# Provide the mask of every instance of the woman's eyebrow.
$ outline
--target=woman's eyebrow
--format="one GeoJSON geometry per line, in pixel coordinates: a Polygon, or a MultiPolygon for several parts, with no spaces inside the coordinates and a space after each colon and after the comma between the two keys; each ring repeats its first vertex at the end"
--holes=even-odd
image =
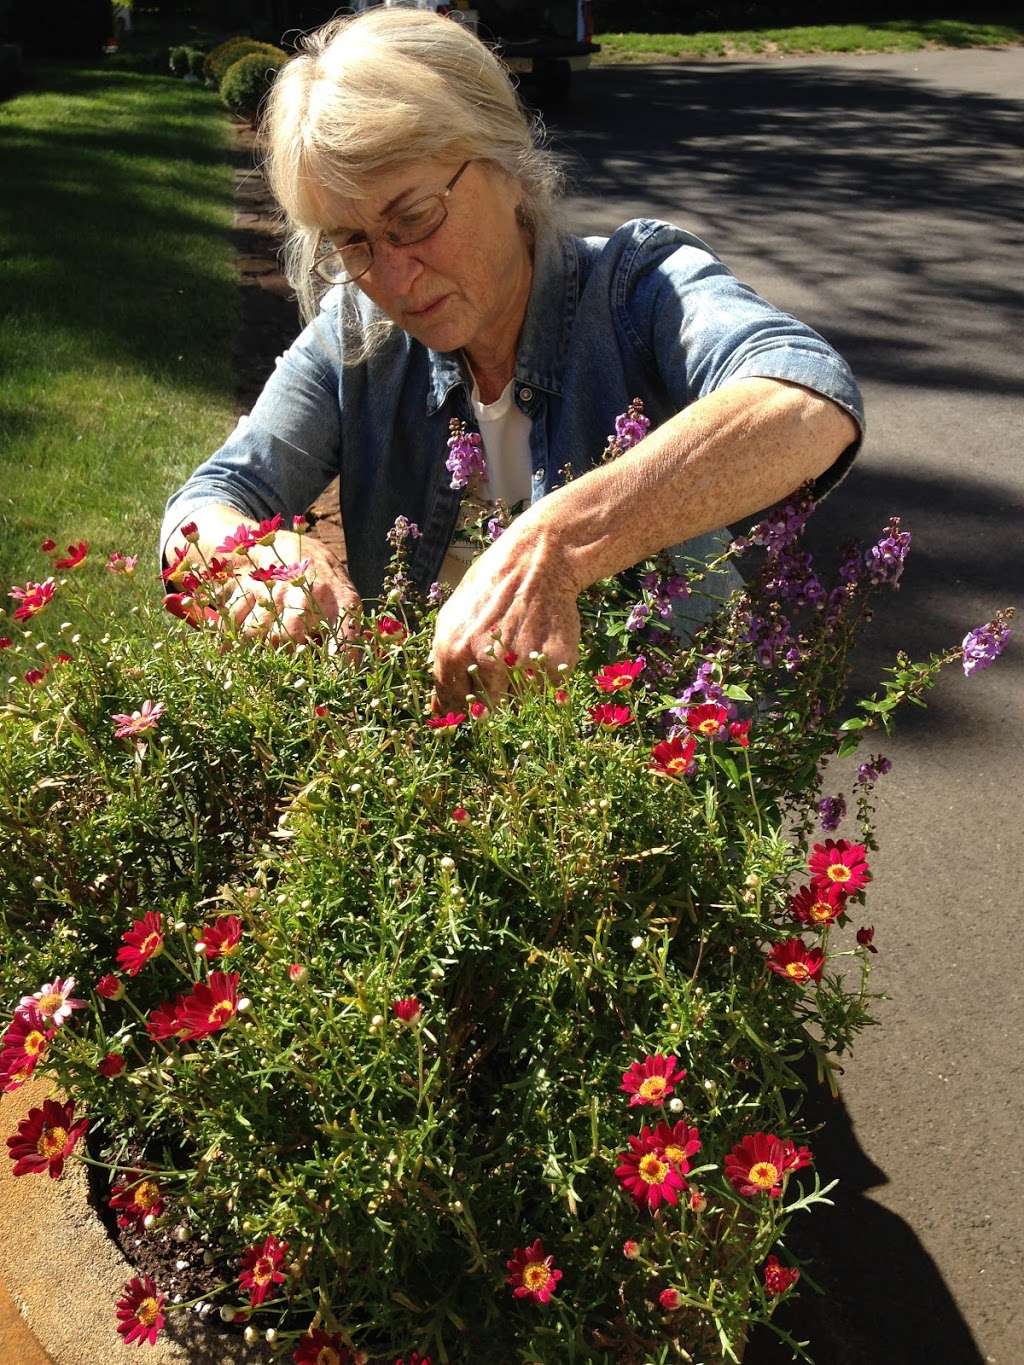
{"type": "MultiPolygon", "coordinates": [[[[416,193],[417,187],[413,186],[402,191],[386,204],[377,216],[384,220],[405,200],[416,193]]],[[[350,228],[344,225],[329,228],[324,235],[330,237],[347,235],[364,230],[350,228]]]]}

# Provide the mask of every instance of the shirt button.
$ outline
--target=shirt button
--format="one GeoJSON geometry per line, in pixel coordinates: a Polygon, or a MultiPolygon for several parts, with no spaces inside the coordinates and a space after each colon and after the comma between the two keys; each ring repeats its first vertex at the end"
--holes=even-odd
{"type": "Polygon", "coordinates": [[[525,386],[519,389],[519,397],[522,402],[528,404],[531,402],[534,396],[532,388],[525,386]]]}

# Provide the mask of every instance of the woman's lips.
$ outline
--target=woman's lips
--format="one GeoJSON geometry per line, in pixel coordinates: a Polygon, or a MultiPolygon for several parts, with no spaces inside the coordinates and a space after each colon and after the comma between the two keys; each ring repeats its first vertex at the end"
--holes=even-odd
{"type": "Polygon", "coordinates": [[[449,296],[444,294],[431,303],[420,309],[408,309],[406,316],[411,317],[420,318],[428,316],[437,311],[449,296]]]}

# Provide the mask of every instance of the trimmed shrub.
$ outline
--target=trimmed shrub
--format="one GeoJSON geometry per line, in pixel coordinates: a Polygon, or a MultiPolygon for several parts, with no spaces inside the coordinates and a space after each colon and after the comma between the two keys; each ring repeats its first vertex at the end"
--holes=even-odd
{"type": "Polygon", "coordinates": [[[189,56],[190,50],[187,46],[182,45],[173,47],[169,50],[168,61],[172,74],[178,77],[183,77],[189,72],[189,56]]]}
{"type": "Polygon", "coordinates": [[[220,92],[223,103],[235,115],[254,122],[261,102],[269,90],[278,71],[289,59],[284,52],[261,44],[265,50],[250,53],[241,57],[227,71],[221,83],[220,92]]]}
{"type": "Polygon", "coordinates": [[[198,80],[203,80],[206,54],[201,48],[188,48],[188,76],[198,80]]]}
{"type": "Polygon", "coordinates": [[[273,47],[251,36],[237,36],[219,45],[206,54],[203,67],[203,77],[218,88],[230,66],[242,56],[250,52],[273,47]]]}

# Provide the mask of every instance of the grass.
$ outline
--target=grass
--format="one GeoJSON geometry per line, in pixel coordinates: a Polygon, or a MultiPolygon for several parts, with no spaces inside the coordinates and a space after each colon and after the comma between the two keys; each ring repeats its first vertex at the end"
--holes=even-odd
{"type": "Polygon", "coordinates": [[[677,59],[743,57],[753,55],[781,55],[911,51],[930,46],[947,47],[1005,46],[1024,42],[1024,23],[987,23],[958,20],[896,20],[871,24],[830,25],[684,34],[606,33],[595,36],[603,51],[594,60],[599,64],[677,59]]]}
{"type": "MultiPolygon", "coordinates": [[[[140,553],[139,573],[156,584],[156,532],[164,499],[231,428],[233,391],[231,347],[238,321],[238,291],[229,238],[233,177],[227,154],[228,127],[213,92],[166,77],[111,70],[54,66],[36,69],[32,88],[0,106],[0,262],[0,370],[5,375],[0,405],[0,596],[6,605],[9,584],[44,577],[50,568],[38,542],[51,535],[60,546],[85,538],[98,558],[116,549],[140,553]]],[[[118,586],[96,570],[84,576],[96,606],[107,607],[118,586]]]]}

